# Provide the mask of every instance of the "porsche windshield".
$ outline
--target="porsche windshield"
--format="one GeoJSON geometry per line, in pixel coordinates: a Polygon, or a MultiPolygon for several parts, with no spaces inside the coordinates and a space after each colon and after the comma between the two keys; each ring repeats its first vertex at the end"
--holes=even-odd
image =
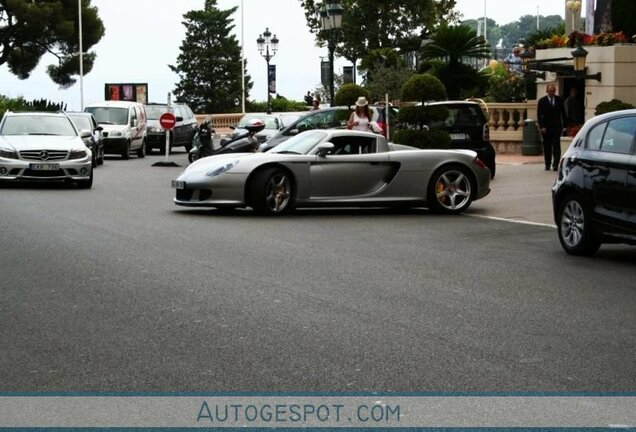
{"type": "Polygon", "coordinates": [[[328,134],[322,131],[315,130],[313,131],[308,131],[295,136],[270,150],[271,153],[286,153],[309,154],[317,144],[321,142],[328,134]]]}

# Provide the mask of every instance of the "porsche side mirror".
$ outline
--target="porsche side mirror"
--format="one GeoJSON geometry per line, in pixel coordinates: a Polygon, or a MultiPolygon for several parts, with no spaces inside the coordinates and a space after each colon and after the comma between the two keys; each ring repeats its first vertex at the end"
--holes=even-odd
{"type": "Polygon", "coordinates": [[[320,157],[324,157],[331,151],[335,148],[334,144],[330,142],[323,142],[325,143],[320,143],[317,147],[317,152],[316,154],[320,157]]]}

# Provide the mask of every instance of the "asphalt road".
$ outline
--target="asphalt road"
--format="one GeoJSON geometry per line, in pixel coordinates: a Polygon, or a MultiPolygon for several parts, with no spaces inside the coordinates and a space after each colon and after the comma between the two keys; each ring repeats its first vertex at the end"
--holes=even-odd
{"type": "MultiPolygon", "coordinates": [[[[160,156],[122,161],[114,157],[96,170],[94,188],[86,191],[64,186],[21,186],[0,188],[0,347],[0,391],[550,391],[634,391],[636,387],[636,247],[606,246],[593,259],[569,257],[559,248],[549,206],[550,175],[536,166],[500,166],[491,195],[471,208],[470,215],[453,217],[430,215],[425,209],[408,211],[374,210],[304,211],[276,218],[260,218],[247,211],[188,210],[174,206],[169,182],[184,168],[152,167],[160,156]],[[547,225],[512,223],[484,217],[523,219],[547,225]]],[[[185,167],[185,153],[171,157],[185,167]]]]}

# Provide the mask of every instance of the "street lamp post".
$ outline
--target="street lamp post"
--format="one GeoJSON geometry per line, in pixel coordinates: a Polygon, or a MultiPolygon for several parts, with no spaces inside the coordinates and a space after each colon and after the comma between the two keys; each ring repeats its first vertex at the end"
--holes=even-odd
{"type": "Polygon", "coordinates": [[[330,98],[330,105],[334,107],[334,54],[336,45],[335,34],[337,30],[341,28],[342,24],[343,7],[338,3],[332,3],[327,5],[327,9],[320,11],[321,19],[321,27],[323,31],[328,31],[328,55],[330,66],[330,73],[329,80],[330,86],[329,90],[330,98]]]}
{"type": "Polygon", "coordinates": [[[580,0],[569,0],[565,3],[567,8],[570,12],[571,16],[571,24],[572,26],[571,31],[575,31],[577,30],[576,25],[576,18],[578,13],[581,9],[582,3],[580,0]]]}
{"type": "Polygon", "coordinates": [[[275,34],[272,38],[272,34],[267,27],[265,32],[257,37],[257,44],[260,54],[265,58],[267,65],[267,83],[266,87],[267,93],[267,114],[271,114],[271,104],[270,81],[270,61],[275,55],[278,49],[278,45],[279,41],[275,34]]]}

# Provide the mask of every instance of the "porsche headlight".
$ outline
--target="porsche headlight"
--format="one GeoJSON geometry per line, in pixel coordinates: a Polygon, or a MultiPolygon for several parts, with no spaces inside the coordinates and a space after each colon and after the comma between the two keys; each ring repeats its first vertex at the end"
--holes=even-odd
{"type": "Polygon", "coordinates": [[[240,162],[237,160],[235,160],[224,165],[213,169],[207,172],[206,176],[210,177],[214,177],[224,173],[228,171],[237,165],[240,162]]]}
{"type": "Polygon", "coordinates": [[[17,153],[13,151],[5,150],[0,149],[0,157],[10,159],[18,159],[17,154],[17,153]]]}
{"type": "Polygon", "coordinates": [[[69,160],[81,159],[85,158],[88,154],[86,150],[81,150],[77,149],[72,151],[71,152],[69,156],[69,160]]]}

